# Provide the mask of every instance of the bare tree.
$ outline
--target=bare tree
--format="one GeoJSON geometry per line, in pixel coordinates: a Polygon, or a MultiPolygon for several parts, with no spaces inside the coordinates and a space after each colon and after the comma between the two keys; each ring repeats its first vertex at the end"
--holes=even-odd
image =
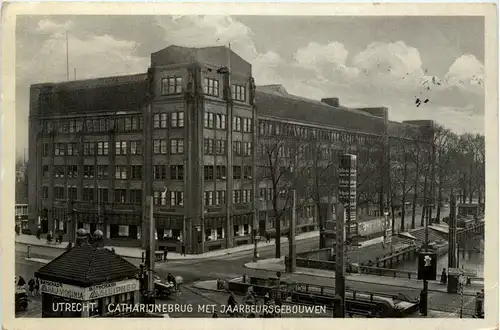
{"type": "Polygon", "coordinates": [[[393,139],[393,148],[391,148],[391,180],[394,186],[393,191],[393,196],[400,200],[401,204],[401,222],[400,227],[401,231],[405,231],[405,226],[406,204],[408,200],[409,194],[414,188],[415,181],[410,179],[414,170],[414,166],[413,162],[415,152],[414,151],[412,142],[414,135],[412,131],[406,129],[401,132],[401,135],[393,139]]]}
{"type": "Polygon", "coordinates": [[[309,192],[305,189],[309,170],[310,167],[306,165],[308,153],[307,143],[291,129],[283,134],[272,134],[260,137],[260,142],[259,169],[257,174],[258,182],[266,182],[271,188],[270,201],[271,199],[274,221],[275,219],[276,258],[281,258],[281,227],[283,220],[290,210],[292,203],[292,191],[294,188],[297,192],[297,199],[302,201],[306,200],[309,192]]]}

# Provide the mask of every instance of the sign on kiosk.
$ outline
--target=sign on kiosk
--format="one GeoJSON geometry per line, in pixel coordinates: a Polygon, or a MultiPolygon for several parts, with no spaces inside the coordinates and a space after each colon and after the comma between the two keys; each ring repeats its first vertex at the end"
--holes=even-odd
{"type": "Polygon", "coordinates": [[[85,300],[85,289],[83,288],[77,287],[70,285],[44,280],[40,280],[40,291],[43,293],[49,294],[62,297],[78,300],[85,300]]]}
{"type": "Polygon", "coordinates": [[[107,297],[129,292],[135,291],[139,289],[139,281],[135,279],[127,280],[116,282],[112,282],[94,286],[88,288],[88,300],[92,300],[104,297],[107,297]]]}

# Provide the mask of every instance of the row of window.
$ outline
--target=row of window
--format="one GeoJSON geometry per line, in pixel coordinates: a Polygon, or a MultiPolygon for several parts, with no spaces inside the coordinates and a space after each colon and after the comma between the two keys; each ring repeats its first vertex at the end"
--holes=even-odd
{"type": "MultiPolygon", "coordinates": [[[[123,179],[142,180],[142,165],[114,165],[115,171],[115,179],[123,179]]],[[[83,177],[86,179],[93,179],[96,175],[100,179],[109,179],[109,165],[83,165],[83,177]]],[[[58,178],[63,178],[66,176],[69,178],[79,178],[78,165],[55,165],[53,171],[53,177],[58,178]]],[[[44,165],[42,170],[44,179],[49,177],[49,165],[44,165]]]]}
{"type": "Polygon", "coordinates": [[[74,133],[78,132],[97,133],[109,132],[110,128],[118,132],[126,132],[139,131],[143,129],[143,117],[140,115],[133,115],[121,116],[120,117],[114,118],[94,118],[76,118],[70,119],[48,120],[43,121],[42,126],[43,132],[48,133],[54,130],[56,133],[74,133]]]}
{"type": "MultiPolygon", "coordinates": [[[[184,165],[170,165],[170,176],[167,175],[167,165],[155,165],[153,168],[153,176],[154,180],[167,180],[168,177],[171,180],[184,180],[184,165]]],[[[143,176],[142,165],[114,165],[115,179],[121,179],[142,180],[143,176]]],[[[86,179],[93,179],[96,175],[100,179],[109,179],[109,165],[83,165],[83,177],[86,179]]],[[[226,165],[206,165],[204,168],[204,181],[225,180],[227,175],[226,165]]],[[[63,178],[66,176],[69,178],[79,178],[79,169],[78,165],[55,165],[53,169],[53,177],[58,178],[63,178]]],[[[243,179],[248,180],[252,178],[252,166],[233,166],[233,179],[243,179]]],[[[44,165],[42,170],[44,178],[49,178],[49,165],[44,165]]]]}
{"type": "MultiPolygon", "coordinates": [[[[116,155],[125,155],[129,154],[134,155],[141,155],[143,151],[142,141],[139,140],[135,141],[116,141],[114,151],[116,155]]],[[[109,142],[105,141],[96,141],[98,142],[89,141],[83,143],[83,154],[86,156],[92,156],[94,155],[105,156],[109,155],[109,148],[110,150],[109,142]]],[[[73,141],[69,143],[53,143],[53,156],[79,156],[79,145],[73,141]]],[[[42,153],[43,157],[49,157],[49,144],[45,142],[42,146],[42,153]]]]}
{"type": "Polygon", "coordinates": [[[204,139],[204,155],[225,155],[227,151],[226,148],[226,140],[218,139],[204,139]]]}
{"type": "MultiPolygon", "coordinates": [[[[180,138],[173,138],[175,139],[170,139],[170,154],[183,154],[184,152],[184,139],[180,138]]],[[[167,148],[167,140],[165,139],[161,139],[159,140],[153,140],[153,153],[156,154],[166,154],[168,153],[167,148]]]]}
{"type": "MultiPolygon", "coordinates": [[[[177,76],[175,77],[167,77],[162,79],[161,91],[162,95],[178,94],[182,93],[182,77],[177,76]]],[[[203,90],[204,94],[210,96],[219,97],[220,93],[220,84],[218,79],[205,77],[203,80],[203,90]]],[[[245,86],[233,84],[232,87],[232,95],[233,99],[238,101],[245,102],[246,100],[246,90],[245,86]]]]}
{"type": "MultiPolygon", "coordinates": [[[[226,166],[222,165],[205,165],[204,168],[204,180],[207,181],[221,180],[225,180],[227,176],[226,166]]],[[[245,179],[247,180],[252,179],[252,166],[233,166],[233,179],[245,179]]]]}
{"type": "MultiPolygon", "coordinates": [[[[172,112],[174,113],[170,113],[170,127],[173,128],[180,128],[184,127],[184,112],[172,112]]],[[[156,128],[167,128],[167,126],[169,114],[165,113],[157,113],[153,115],[153,127],[156,128]]]]}
{"type": "MultiPolygon", "coordinates": [[[[123,203],[142,204],[142,189],[132,189],[128,190],[124,189],[113,189],[113,203],[123,203]]],[[[81,200],[85,202],[96,202],[109,203],[109,192],[108,188],[101,188],[97,189],[93,187],[82,187],[82,193],[81,200]]],[[[57,200],[64,200],[68,199],[73,200],[79,200],[78,193],[78,188],[75,186],[63,187],[65,186],[53,186],[53,197],[57,200]]],[[[48,198],[48,186],[42,186],[42,198],[48,198]]]]}
{"type": "Polygon", "coordinates": [[[157,191],[153,192],[153,204],[159,206],[183,206],[183,204],[184,192],[180,191],[170,191],[168,192],[157,191]],[[167,197],[169,202],[167,205],[167,197]]]}
{"type": "Polygon", "coordinates": [[[331,142],[337,142],[358,143],[363,144],[378,138],[346,132],[338,132],[325,129],[320,129],[291,124],[263,121],[259,123],[259,134],[262,136],[292,136],[331,142]]]}

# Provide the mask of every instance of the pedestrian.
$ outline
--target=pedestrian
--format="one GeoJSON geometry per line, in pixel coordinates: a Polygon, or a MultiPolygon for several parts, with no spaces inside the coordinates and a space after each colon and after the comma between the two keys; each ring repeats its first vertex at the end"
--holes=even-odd
{"type": "Polygon", "coordinates": [[[447,282],[447,277],[446,270],[444,267],[441,274],[441,284],[446,284],[447,282]]]}
{"type": "Polygon", "coordinates": [[[61,231],[63,230],[59,231],[59,244],[62,244],[63,236],[63,232],[61,231]]]}
{"type": "Polygon", "coordinates": [[[17,235],[20,235],[20,229],[19,225],[16,224],[15,227],[15,231],[17,235]]]}
{"type": "Polygon", "coordinates": [[[41,228],[42,227],[38,226],[36,232],[36,236],[38,240],[40,240],[41,234],[41,228]]]}
{"type": "Polygon", "coordinates": [[[26,283],[23,277],[21,276],[19,276],[19,280],[18,281],[17,286],[22,287],[24,287],[26,283]]]}
{"type": "Polygon", "coordinates": [[[269,232],[266,232],[266,236],[265,234],[266,238],[266,243],[269,243],[271,239],[271,236],[269,232]]]}
{"type": "Polygon", "coordinates": [[[163,254],[163,258],[166,263],[167,260],[168,251],[167,247],[164,247],[163,254]]]}
{"type": "Polygon", "coordinates": [[[49,231],[48,235],[47,233],[47,244],[50,244],[52,240],[52,235],[53,237],[52,231],[49,231]]]}
{"type": "Polygon", "coordinates": [[[181,255],[182,253],[185,257],[186,255],[186,248],[185,244],[182,244],[181,251],[181,255]]]}
{"type": "Polygon", "coordinates": [[[35,295],[40,295],[40,282],[38,278],[36,280],[34,289],[35,295]]]}
{"type": "Polygon", "coordinates": [[[33,277],[28,281],[28,285],[29,291],[32,297],[33,295],[34,297],[34,291],[36,282],[35,281],[33,277]]]}

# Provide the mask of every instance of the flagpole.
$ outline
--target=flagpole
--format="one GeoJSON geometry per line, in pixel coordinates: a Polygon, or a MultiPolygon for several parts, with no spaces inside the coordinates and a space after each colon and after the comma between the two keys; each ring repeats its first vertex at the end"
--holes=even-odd
{"type": "Polygon", "coordinates": [[[68,82],[70,80],[69,73],[69,53],[68,38],[68,34],[66,31],[66,58],[67,74],[67,78],[68,82]]]}

